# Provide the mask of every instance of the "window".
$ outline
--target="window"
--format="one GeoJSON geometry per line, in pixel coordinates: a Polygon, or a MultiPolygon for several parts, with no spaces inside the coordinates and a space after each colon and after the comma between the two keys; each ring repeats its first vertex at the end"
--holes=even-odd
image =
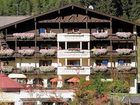
{"type": "Polygon", "coordinates": [[[44,28],[40,28],[39,31],[39,33],[45,33],[46,31],[46,29],[44,28]]]}
{"type": "Polygon", "coordinates": [[[39,62],[39,66],[48,66],[52,64],[52,60],[40,60],[39,62]]]}
{"type": "Polygon", "coordinates": [[[80,42],[69,42],[67,43],[68,49],[71,48],[80,48],[80,42]]]}
{"type": "Polygon", "coordinates": [[[96,60],[96,65],[99,66],[103,65],[107,66],[108,64],[108,60],[96,60]]]}
{"type": "Polygon", "coordinates": [[[68,65],[76,66],[80,66],[80,60],[68,60],[68,65]]]}
{"type": "Polygon", "coordinates": [[[130,65],[131,61],[130,59],[119,59],[118,61],[118,65],[130,65]]]}

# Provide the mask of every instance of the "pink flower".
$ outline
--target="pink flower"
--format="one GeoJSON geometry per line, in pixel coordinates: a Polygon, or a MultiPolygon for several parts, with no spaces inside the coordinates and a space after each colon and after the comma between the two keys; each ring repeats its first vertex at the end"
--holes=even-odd
{"type": "Polygon", "coordinates": [[[132,49],[123,48],[121,49],[116,49],[117,53],[120,54],[127,55],[125,54],[130,54],[132,51],[132,49]]]}
{"type": "Polygon", "coordinates": [[[40,52],[43,56],[48,55],[55,55],[56,51],[56,49],[41,49],[40,52]]]}
{"type": "Polygon", "coordinates": [[[101,33],[95,32],[97,33],[92,33],[92,35],[96,38],[107,38],[108,37],[108,33],[106,32],[99,32],[101,33]]]}
{"type": "Polygon", "coordinates": [[[116,35],[121,38],[128,38],[132,35],[131,32],[117,32],[116,35]]]}
{"type": "Polygon", "coordinates": [[[40,36],[44,38],[55,38],[56,37],[56,33],[41,33],[40,36]]]}
{"type": "Polygon", "coordinates": [[[5,50],[0,50],[0,55],[3,56],[12,56],[14,54],[14,50],[10,49],[3,49],[5,50]]]}
{"type": "Polygon", "coordinates": [[[100,66],[93,66],[93,71],[107,71],[107,69],[108,69],[106,65],[102,65],[100,66]]]}
{"type": "Polygon", "coordinates": [[[17,53],[24,55],[25,56],[29,56],[34,54],[35,50],[33,49],[21,49],[17,51],[19,52],[17,53]]]}
{"type": "Polygon", "coordinates": [[[33,39],[35,35],[33,34],[35,33],[14,33],[13,36],[18,39],[24,39],[22,40],[29,39],[33,39]]]}
{"type": "Polygon", "coordinates": [[[106,54],[107,53],[107,49],[103,48],[99,49],[93,48],[92,51],[94,55],[99,55],[106,54]]]}

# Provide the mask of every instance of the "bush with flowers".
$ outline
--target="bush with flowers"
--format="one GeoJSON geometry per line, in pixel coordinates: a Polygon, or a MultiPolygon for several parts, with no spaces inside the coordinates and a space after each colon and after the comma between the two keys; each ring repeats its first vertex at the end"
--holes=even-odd
{"type": "Polygon", "coordinates": [[[132,49],[123,48],[121,49],[116,49],[117,53],[120,55],[127,55],[131,53],[132,51],[132,49]]]}
{"type": "Polygon", "coordinates": [[[35,33],[14,33],[13,36],[18,39],[25,40],[29,40],[33,39],[35,35],[33,34],[35,33]]]}
{"type": "Polygon", "coordinates": [[[116,35],[121,38],[128,38],[132,35],[131,32],[117,32],[116,35]]]}
{"type": "Polygon", "coordinates": [[[31,66],[21,66],[20,69],[22,72],[31,72],[35,70],[35,67],[31,66]]]}
{"type": "Polygon", "coordinates": [[[22,49],[18,50],[18,53],[23,55],[24,56],[30,56],[34,54],[35,52],[35,50],[33,49],[22,49]]]}
{"type": "Polygon", "coordinates": [[[14,54],[14,50],[10,49],[3,49],[5,50],[0,50],[0,56],[12,56],[14,54]]]}
{"type": "Polygon", "coordinates": [[[47,38],[56,38],[56,33],[41,33],[40,35],[41,37],[46,39],[47,38]]]}
{"type": "Polygon", "coordinates": [[[8,73],[12,72],[13,68],[13,66],[5,66],[3,67],[2,68],[3,73],[4,72],[8,72],[8,73]]]}
{"type": "Polygon", "coordinates": [[[55,67],[51,66],[41,66],[40,65],[39,70],[43,72],[48,72],[56,70],[55,69],[55,67]]]}
{"type": "Polygon", "coordinates": [[[48,54],[48,56],[55,55],[56,51],[56,49],[40,49],[40,51],[39,51],[43,56],[47,56],[48,54]]]}

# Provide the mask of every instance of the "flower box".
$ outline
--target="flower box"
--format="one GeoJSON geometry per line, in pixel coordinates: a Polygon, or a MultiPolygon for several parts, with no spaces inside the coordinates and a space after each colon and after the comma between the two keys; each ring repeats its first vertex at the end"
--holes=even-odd
{"type": "Polygon", "coordinates": [[[0,50],[0,56],[12,56],[14,54],[14,50],[10,49],[3,49],[5,50],[0,50]]]}
{"type": "Polygon", "coordinates": [[[35,50],[33,49],[21,49],[17,51],[19,52],[18,53],[23,55],[24,56],[30,56],[34,54],[35,50]]]}
{"type": "Polygon", "coordinates": [[[55,69],[55,67],[51,66],[41,66],[40,65],[39,70],[43,72],[48,72],[56,70],[55,69]]]}
{"type": "Polygon", "coordinates": [[[98,49],[94,48],[95,49],[92,49],[93,54],[96,55],[102,55],[107,53],[107,49],[103,48],[102,49],[98,49]]]}
{"type": "Polygon", "coordinates": [[[3,67],[2,68],[3,73],[4,72],[8,72],[8,73],[12,72],[13,68],[13,66],[5,66],[3,67]]]}
{"type": "Polygon", "coordinates": [[[47,38],[55,38],[56,37],[56,33],[41,33],[40,35],[41,37],[46,39],[47,38]]]}
{"type": "Polygon", "coordinates": [[[103,65],[99,66],[93,66],[93,71],[97,72],[100,71],[107,71],[108,67],[107,69],[107,66],[103,65]]]}
{"type": "Polygon", "coordinates": [[[124,65],[120,65],[115,68],[119,71],[128,71],[132,69],[132,68],[133,67],[124,65]]]}
{"type": "Polygon", "coordinates": [[[132,49],[122,48],[124,49],[116,49],[117,53],[120,55],[127,55],[131,53],[132,51],[132,49]]]}
{"type": "Polygon", "coordinates": [[[44,56],[50,55],[48,56],[55,55],[56,51],[56,49],[41,49],[39,52],[44,56]]]}
{"type": "Polygon", "coordinates": [[[116,35],[121,38],[128,38],[132,35],[131,32],[117,32],[116,35]]]}
{"type": "Polygon", "coordinates": [[[14,33],[13,36],[18,39],[25,40],[29,40],[33,39],[35,35],[33,34],[35,33],[14,33]]]}
{"type": "Polygon", "coordinates": [[[20,67],[20,68],[22,72],[31,72],[35,70],[35,67],[31,66],[24,66],[20,67]]]}
{"type": "Polygon", "coordinates": [[[108,37],[108,33],[106,32],[100,32],[102,33],[95,32],[97,33],[92,33],[92,35],[96,38],[107,38],[108,37]]]}

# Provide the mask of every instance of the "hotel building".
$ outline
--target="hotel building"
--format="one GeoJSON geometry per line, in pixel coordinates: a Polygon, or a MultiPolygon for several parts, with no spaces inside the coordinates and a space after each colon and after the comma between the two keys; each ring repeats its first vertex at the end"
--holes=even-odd
{"type": "Polygon", "coordinates": [[[10,78],[14,78],[19,82],[25,85],[25,88],[33,89],[37,88],[48,91],[48,93],[39,97],[43,100],[33,97],[29,97],[28,92],[23,90],[19,93],[22,101],[24,105],[26,101],[30,101],[31,99],[35,102],[39,100],[38,105],[41,103],[45,105],[45,98],[48,98],[47,94],[51,94],[55,90],[64,97],[68,99],[72,97],[73,93],[72,88],[75,83],[80,81],[80,78],[84,78],[86,81],[90,80],[90,76],[100,72],[104,74],[106,78],[101,79],[104,81],[111,81],[117,78],[126,80],[129,84],[130,88],[130,93],[137,93],[137,78],[138,70],[137,55],[138,57],[137,48],[137,37],[140,31],[140,25],[112,16],[102,13],[96,11],[91,9],[85,8],[75,5],[68,5],[61,8],[44,13],[35,16],[31,16],[15,22],[1,26],[0,29],[1,38],[0,41],[0,62],[1,72],[8,75],[10,78]],[[67,95],[68,91],[70,95],[67,95]]]}

